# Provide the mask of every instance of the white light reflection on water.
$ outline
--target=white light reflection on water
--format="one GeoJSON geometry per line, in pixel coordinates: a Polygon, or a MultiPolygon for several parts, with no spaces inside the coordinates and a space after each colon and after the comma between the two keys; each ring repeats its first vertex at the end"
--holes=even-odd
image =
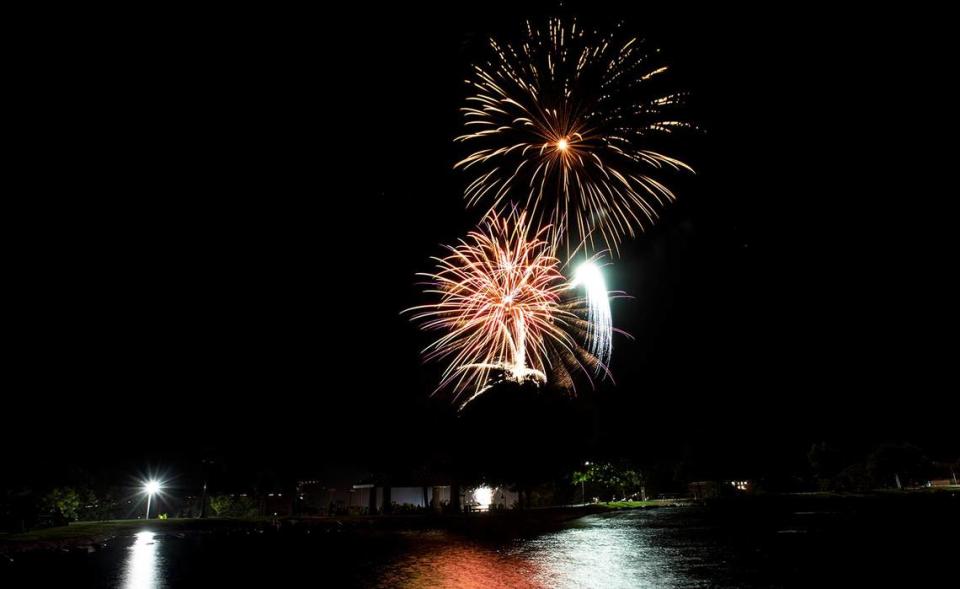
{"type": "Polygon", "coordinates": [[[702,580],[694,579],[687,574],[690,566],[696,566],[698,558],[659,536],[655,530],[641,524],[641,518],[619,515],[615,517],[587,517],[577,526],[529,540],[515,550],[517,555],[527,559],[537,573],[534,578],[542,587],[561,588],[595,588],[680,587],[700,586],[702,580]]]}
{"type": "Polygon", "coordinates": [[[480,542],[447,531],[410,535],[410,547],[384,568],[376,586],[393,589],[449,588],[464,589],[528,589],[600,588],[605,589],[646,587],[667,588],[709,587],[713,567],[722,561],[716,550],[696,537],[697,526],[671,524],[666,513],[658,514],[635,512],[585,517],[564,530],[516,541],[510,547],[480,542]]]}
{"type": "Polygon", "coordinates": [[[125,589],[157,589],[161,586],[158,577],[159,568],[158,557],[158,550],[154,532],[143,531],[136,534],[136,541],[128,548],[129,552],[123,572],[122,585],[125,589]]]}

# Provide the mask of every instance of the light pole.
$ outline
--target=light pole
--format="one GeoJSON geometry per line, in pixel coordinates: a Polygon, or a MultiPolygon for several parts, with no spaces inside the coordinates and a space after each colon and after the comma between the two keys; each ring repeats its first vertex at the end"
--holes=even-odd
{"type": "Polygon", "coordinates": [[[145,519],[149,519],[150,510],[152,497],[160,491],[161,485],[159,481],[153,480],[148,480],[144,485],[144,491],[147,495],[147,502],[146,515],[145,519]]]}
{"type": "MultiPolygon", "coordinates": [[[[581,480],[581,492],[582,504],[586,505],[585,494],[585,481],[586,471],[584,476],[581,480]]],[[[591,462],[587,461],[584,464],[585,467],[589,467],[591,462]]]]}

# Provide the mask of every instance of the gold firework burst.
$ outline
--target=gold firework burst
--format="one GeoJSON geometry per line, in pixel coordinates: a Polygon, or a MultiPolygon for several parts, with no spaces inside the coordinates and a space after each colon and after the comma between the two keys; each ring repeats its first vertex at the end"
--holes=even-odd
{"type": "Polygon", "coordinates": [[[552,18],[545,31],[527,24],[527,38],[517,47],[490,40],[495,57],[484,65],[476,65],[469,83],[473,91],[463,110],[467,132],[455,139],[475,146],[475,151],[454,165],[477,174],[464,193],[469,206],[487,202],[488,212],[501,212],[517,206],[527,209],[536,224],[550,227],[545,239],[556,245],[565,244],[568,257],[579,249],[596,250],[601,243],[614,252],[623,238],[655,221],[658,207],[676,196],[657,176],[666,169],[693,171],[686,163],[653,149],[654,139],[693,125],[670,116],[671,108],[681,103],[684,94],[663,90],[660,79],[668,67],[656,63],[656,53],[635,38],[621,39],[618,33],[603,35],[552,18]]]}

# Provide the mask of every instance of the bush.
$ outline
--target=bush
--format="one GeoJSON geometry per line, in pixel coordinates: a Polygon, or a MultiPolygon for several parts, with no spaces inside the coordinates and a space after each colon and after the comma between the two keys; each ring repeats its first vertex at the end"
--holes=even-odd
{"type": "Polygon", "coordinates": [[[220,517],[237,518],[255,517],[258,512],[257,505],[253,498],[247,496],[225,495],[210,496],[210,505],[215,514],[220,517]]]}
{"type": "Polygon", "coordinates": [[[80,494],[74,487],[60,487],[52,489],[42,500],[41,505],[44,511],[61,517],[68,521],[77,521],[82,500],[80,494]]]}

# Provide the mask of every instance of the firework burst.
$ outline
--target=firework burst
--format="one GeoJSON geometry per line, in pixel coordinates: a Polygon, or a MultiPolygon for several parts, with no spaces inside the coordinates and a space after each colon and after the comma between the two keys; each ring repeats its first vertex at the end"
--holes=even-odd
{"type": "Polygon", "coordinates": [[[580,249],[595,250],[598,243],[615,252],[622,238],[655,221],[658,206],[675,199],[674,193],[656,177],[665,169],[693,171],[686,163],[652,149],[655,139],[692,126],[669,115],[671,108],[682,102],[683,94],[662,89],[660,78],[668,68],[656,61],[656,52],[635,38],[621,38],[618,33],[603,35],[553,18],[544,31],[527,25],[527,39],[517,47],[490,40],[495,57],[485,64],[474,66],[472,78],[467,80],[474,92],[463,109],[467,133],[455,139],[472,145],[476,150],[454,166],[477,174],[464,193],[470,207],[483,202],[491,213],[522,205],[537,225],[552,227],[544,238],[556,245],[565,244],[568,256],[580,249]]]}
{"type": "Polygon", "coordinates": [[[424,350],[426,360],[447,360],[439,388],[451,388],[464,405],[497,382],[505,380],[543,384],[550,380],[562,388],[572,388],[572,373],[598,367],[599,360],[580,345],[588,328],[582,312],[584,301],[571,295],[572,285],[563,275],[561,262],[553,254],[553,247],[543,238],[550,228],[532,230],[525,213],[513,211],[506,216],[488,215],[479,227],[454,246],[446,246],[448,256],[433,259],[438,263],[435,273],[420,274],[427,279],[426,293],[439,299],[435,303],[409,309],[424,330],[444,333],[424,350]]]}
{"type": "Polygon", "coordinates": [[[577,269],[571,287],[583,287],[586,293],[586,302],[588,310],[587,327],[587,338],[590,352],[599,360],[598,368],[608,366],[612,352],[612,341],[613,327],[610,300],[611,296],[608,290],[600,267],[595,259],[584,261],[577,269]]]}

